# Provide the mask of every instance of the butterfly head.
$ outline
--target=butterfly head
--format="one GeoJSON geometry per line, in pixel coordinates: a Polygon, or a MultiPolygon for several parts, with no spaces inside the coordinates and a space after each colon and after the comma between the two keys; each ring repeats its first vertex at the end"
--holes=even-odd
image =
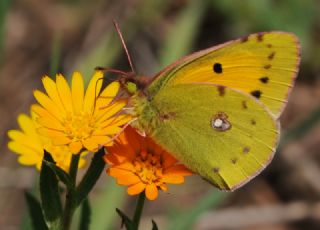
{"type": "Polygon", "coordinates": [[[138,92],[143,92],[145,88],[149,85],[151,78],[144,76],[138,76],[134,74],[126,74],[128,75],[123,75],[119,78],[119,82],[121,86],[129,95],[133,95],[137,93],[138,92]]]}

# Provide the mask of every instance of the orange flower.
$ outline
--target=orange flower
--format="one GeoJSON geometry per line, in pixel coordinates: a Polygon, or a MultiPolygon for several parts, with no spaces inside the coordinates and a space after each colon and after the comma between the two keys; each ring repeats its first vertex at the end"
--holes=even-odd
{"type": "Polygon", "coordinates": [[[107,170],[108,174],[116,179],[118,184],[128,186],[127,191],[129,195],[136,195],[144,191],[148,200],[155,200],[158,195],[158,188],[164,191],[168,191],[167,184],[180,184],[184,183],[184,176],[188,176],[193,173],[184,166],[183,164],[178,164],[176,159],[167,152],[157,145],[150,138],[141,136],[131,127],[129,125],[121,135],[117,139],[114,145],[106,148],[107,153],[104,158],[106,163],[110,166],[107,170]]]}

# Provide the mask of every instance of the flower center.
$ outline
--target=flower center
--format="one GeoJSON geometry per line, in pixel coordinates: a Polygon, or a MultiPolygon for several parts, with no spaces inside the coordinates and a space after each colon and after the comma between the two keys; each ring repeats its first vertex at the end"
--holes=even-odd
{"type": "Polygon", "coordinates": [[[80,141],[90,137],[95,128],[95,123],[96,123],[94,118],[91,114],[82,112],[79,114],[68,114],[66,118],[63,123],[65,130],[66,135],[74,141],[80,141]]]}
{"type": "Polygon", "coordinates": [[[148,152],[144,150],[142,150],[140,154],[137,156],[133,162],[134,168],[135,166],[136,175],[139,176],[142,181],[146,184],[152,184],[157,182],[161,179],[163,174],[162,169],[162,165],[161,160],[159,155],[156,155],[148,152]]]}

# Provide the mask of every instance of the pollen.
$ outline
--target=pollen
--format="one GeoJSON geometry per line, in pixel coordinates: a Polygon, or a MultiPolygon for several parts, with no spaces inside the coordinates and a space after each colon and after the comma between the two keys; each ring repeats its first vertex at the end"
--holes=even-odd
{"type": "Polygon", "coordinates": [[[68,137],[74,141],[81,141],[86,139],[91,136],[95,129],[96,123],[96,119],[89,114],[83,112],[78,115],[71,115],[70,113],[62,123],[65,127],[65,133],[68,137]]]}

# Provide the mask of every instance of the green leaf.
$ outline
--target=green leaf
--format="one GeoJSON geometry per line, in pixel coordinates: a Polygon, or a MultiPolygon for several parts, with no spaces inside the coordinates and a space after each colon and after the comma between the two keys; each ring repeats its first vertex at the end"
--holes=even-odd
{"type": "Polygon", "coordinates": [[[125,215],[120,209],[116,208],[116,212],[118,213],[122,220],[122,222],[121,226],[122,224],[121,228],[124,225],[126,228],[126,230],[132,230],[134,229],[133,224],[133,223],[130,219],[130,218],[125,215]]]}
{"type": "Polygon", "coordinates": [[[48,228],[45,222],[41,207],[40,203],[33,195],[28,192],[25,192],[25,197],[30,215],[31,219],[32,225],[33,230],[44,230],[48,229],[48,228]]]}
{"type": "MultiPolygon", "coordinates": [[[[62,212],[62,207],[59,193],[58,184],[58,180],[54,172],[48,165],[44,163],[41,168],[40,175],[40,191],[41,203],[46,223],[49,229],[60,229],[62,212]]],[[[47,161],[49,162],[54,163],[53,159],[48,152],[44,151],[44,156],[43,161],[47,161]]]]}
{"type": "Polygon", "coordinates": [[[191,208],[193,209],[187,210],[185,211],[180,214],[174,216],[168,228],[170,230],[185,230],[192,229],[192,226],[195,221],[199,215],[210,208],[216,207],[218,203],[224,200],[227,195],[227,193],[218,191],[213,191],[215,192],[210,192],[205,196],[196,204],[191,208]]]}
{"type": "Polygon", "coordinates": [[[88,195],[88,194],[96,183],[105,167],[105,163],[103,159],[104,153],[104,148],[102,148],[96,153],[95,153],[90,165],[86,173],[77,188],[77,198],[76,205],[79,205],[88,195]]]}
{"type": "Polygon", "coordinates": [[[61,182],[62,182],[67,186],[68,190],[70,189],[74,189],[74,184],[71,179],[68,173],[67,173],[59,167],[54,163],[44,160],[43,163],[45,164],[54,172],[61,182]]]}
{"type": "Polygon", "coordinates": [[[91,209],[90,204],[88,199],[85,199],[82,204],[81,209],[81,216],[79,230],[89,230],[89,227],[91,219],[91,209]]]}
{"type": "Polygon", "coordinates": [[[153,219],[152,221],[152,230],[158,230],[158,227],[155,221],[153,219]]]}

